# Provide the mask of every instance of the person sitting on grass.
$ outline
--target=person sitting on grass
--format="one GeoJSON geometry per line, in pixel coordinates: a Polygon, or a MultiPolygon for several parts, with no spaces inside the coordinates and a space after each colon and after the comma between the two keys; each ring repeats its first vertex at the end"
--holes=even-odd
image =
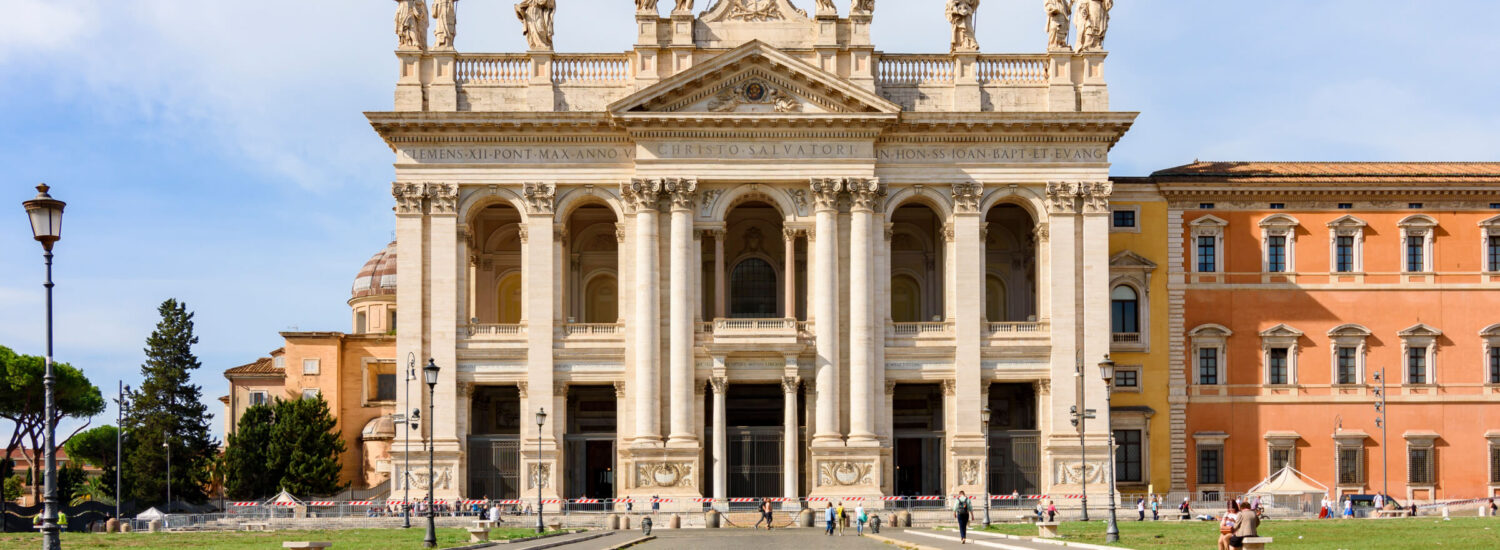
{"type": "Polygon", "coordinates": [[[1220,520],[1219,525],[1220,536],[1218,540],[1218,550],[1229,550],[1230,546],[1229,541],[1230,537],[1234,535],[1236,524],[1238,520],[1237,514],[1239,510],[1238,502],[1234,500],[1230,500],[1227,504],[1227,511],[1220,520]]]}

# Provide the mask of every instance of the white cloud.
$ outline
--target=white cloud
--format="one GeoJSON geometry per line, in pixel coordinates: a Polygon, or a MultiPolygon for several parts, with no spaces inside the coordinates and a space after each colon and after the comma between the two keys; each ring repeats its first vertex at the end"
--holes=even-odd
{"type": "Polygon", "coordinates": [[[51,50],[76,44],[93,21],[88,16],[87,12],[67,3],[51,2],[43,0],[8,0],[4,10],[4,17],[0,17],[0,65],[9,57],[33,52],[51,50]]]}

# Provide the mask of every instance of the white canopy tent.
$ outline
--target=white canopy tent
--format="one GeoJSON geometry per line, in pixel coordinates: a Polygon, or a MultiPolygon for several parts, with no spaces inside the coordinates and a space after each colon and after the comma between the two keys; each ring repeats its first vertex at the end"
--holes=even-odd
{"type": "Polygon", "coordinates": [[[1251,499],[1260,496],[1262,506],[1296,510],[1316,513],[1318,504],[1326,496],[1330,494],[1329,488],[1288,465],[1264,480],[1245,493],[1245,497],[1251,499]]]}

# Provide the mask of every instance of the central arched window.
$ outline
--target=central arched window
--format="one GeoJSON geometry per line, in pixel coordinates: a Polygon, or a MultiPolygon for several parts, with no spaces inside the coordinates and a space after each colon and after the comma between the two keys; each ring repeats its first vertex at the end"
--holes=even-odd
{"type": "Polygon", "coordinates": [[[1112,332],[1117,334],[1122,333],[1139,333],[1139,305],[1138,296],[1132,287],[1121,285],[1114,288],[1111,293],[1112,317],[1112,332]]]}
{"type": "Polygon", "coordinates": [[[730,318],[773,318],[777,316],[777,275],[769,262],[759,258],[748,258],[736,264],[732,272],[730,284],[730,318]]]}

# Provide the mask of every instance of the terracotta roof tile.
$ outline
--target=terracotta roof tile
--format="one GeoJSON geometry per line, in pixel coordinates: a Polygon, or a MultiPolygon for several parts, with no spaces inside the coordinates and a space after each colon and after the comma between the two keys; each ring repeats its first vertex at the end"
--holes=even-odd
{"type": "Polygon", "coordinates": [[[1157,171],[1151,175],[1155,179],[1184,180],[1220,180],[1265,182],[1280,181],[1321,182],[1440,182],[1463,183],[1500,182],[1500,162],[1195,162],[1189,164],[1157,171]]]}
{"type": "Polygon", "coordinates": [[[275,367],[274,363],[270,357],[263,357],[253,362],[226,370],[224,375],[257,374],[281,374],[282,370],[275,367]]]}

